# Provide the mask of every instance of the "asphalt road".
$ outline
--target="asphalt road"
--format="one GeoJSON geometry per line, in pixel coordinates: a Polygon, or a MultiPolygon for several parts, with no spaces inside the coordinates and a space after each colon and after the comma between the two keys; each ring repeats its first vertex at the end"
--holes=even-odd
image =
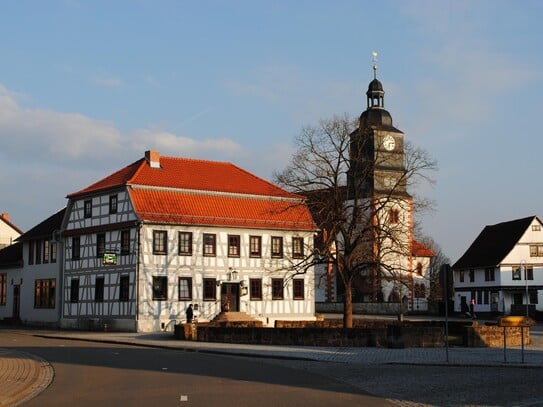
{"type": "Polygon", "coordinates": [[[265,362],[260,359],[206,354],[170,350],[32,337],[27,335],[3,334],[0,346],[7,347],[36,355],[48,361],[53,367],[56,376],[50,386],[35,398],[25,403],[27,407],[68,406],[186,406],[324,406],[392,406],[392,403],[382,398],[372,396],[358,387],[306,369],[265,362]]]}

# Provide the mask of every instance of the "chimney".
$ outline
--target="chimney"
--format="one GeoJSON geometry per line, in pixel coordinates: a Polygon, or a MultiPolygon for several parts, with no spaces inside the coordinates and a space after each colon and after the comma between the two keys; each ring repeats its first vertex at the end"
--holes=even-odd
{"type": "Polygon", "coordinates": [[[0,218],[3,218],[4,220],[9,222],[10,221],[10,217],[8,213],[1,213],[0,216],[0,218]]]}
{"type": "Polygon", "coordinates": [[[151,168],[160,168],[160,155],[159,151],[149,150],[145,152],[145,158],[151,168]]]}

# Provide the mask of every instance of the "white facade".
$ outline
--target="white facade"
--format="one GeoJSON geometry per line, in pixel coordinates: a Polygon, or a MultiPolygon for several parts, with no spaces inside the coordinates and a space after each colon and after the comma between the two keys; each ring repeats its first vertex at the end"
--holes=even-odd
{"type": "MultiPolygon", "coordinates": [[[[152,185],[132,183],[110,185],[108,177],[101,181],[107,188],[92,187],[71,195],[62,229],[64,243],[63,302],[61,327],[81,329],[106,329],[145,332],[158,331],[185,320],[185,309],[193,303],[195,316],[200,321],[210,321],[223,310],[240,311],[272,327],[276,320],[314,320],[314,281],[313,267],[300,268],[301,259],[292,258],[293,243],[303,241],[303,252],[312,253],[314,225],[306,222],[301,229],[273,228],[258,225],[297,224],[288,218],[281,219],[281,211],[265,212],[260,205],[276,205],[279,201],[286,208],[303,205],[289,196],[257,196],[242,192],[222,192],[192,189],[188,193],[180,187],[155,187],[153,182],[169,182],[183,171],[171,169],[182,164],[180,159],[160,157],[157,152],[150,152],[151,160],[136,163],[122,170],[136,177],[147,171],[149,176],[141,177],[152,185]],[[209,205],[212,213],[217,205],[209,203],[216,198],[231,201],[226,214],[209,216],[205,211],[194,215],[194,206],[209,205]],[[180,252],[181,234],[190,236],[190,253],[180,252]],[[271,239],[282,242],[281,256],[272,255],[271,239]],[[203,243],[211,235],[214,241],[212,254],[209,247],[203,243]],[[254,205],[246,210],[254,210],[247,218],[243,217],[244,205],[254,205]],[[258,227],[240,227],[233,224],[252,222],[258,227]],[[255,241],[259,243],[258,253],[249,252],[255,241]],[[232,239],[237,242],[237,249],[232,253],[232,239]],[[195,217],[206,219],[200,222],[192,221],[195,217]],[[155,176],[161,181],[148,181],[155,176]],[[178,221],[184,216],[189,222],[178,221]],[[111,260],[104,262],[104,254],[111,260]],[[133,170],[137,164],[141,170],[133,170]],[[159,217],[165,221],[152,220],[159,217]]],[[[277,188],[250,175],[248,183],[255,182],[255,190],[277,188]]],[[[248,177],[246,173],[229,164],[217,164],[238,177],[248,177]]],[[[189,170],[192,161],[184,164],[189,170]]]]}
{"type": "Polygon", "coordinates": [[[477,265],[470,267],[460,267],[454,266],[454,288],[455,292],[454,303],[455,311],[460,312],[465,311],[462,302],[470,304],[471,300],[475,300],[474,310],[475,314],[488,312],[508,315],[512,313],[523,314],[527,311],[532,315],[534,311],[543,311],[543,225],[538,217],[532,217],[523,225],[519,238],[503,254],[503,258],[497,264],[477,265]]]}
{"type": "Polygon", "coordinates": [[[14,243],[16,239],[20,236],[22,232],[11,223],[8,213],[0,213],[0,249],[4,247],[8,246],[14,243]]]}

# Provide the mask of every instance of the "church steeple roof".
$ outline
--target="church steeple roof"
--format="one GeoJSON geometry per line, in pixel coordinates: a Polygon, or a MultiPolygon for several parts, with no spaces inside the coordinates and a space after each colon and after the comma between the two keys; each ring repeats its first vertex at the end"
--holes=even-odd
{"type": "Polygon", "coordinates": [[[374,75],[374,79],[369,83],[367,93],[366,91],[367,99],[367,108],[360,117],[360,129],[371,128],[386,130],[392,130],[399,131],[393,127],[392,117],[389,112],[384,108],[384,89],[382,83],[377,78],[377,70],[376,57],[377,55],[374,51],[374,63],[373,67],[374,75]]]}

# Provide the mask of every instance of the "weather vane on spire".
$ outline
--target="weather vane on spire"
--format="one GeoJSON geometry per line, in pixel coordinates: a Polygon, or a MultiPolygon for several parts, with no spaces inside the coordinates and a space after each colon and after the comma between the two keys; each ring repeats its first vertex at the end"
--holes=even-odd
{"type": "Polygon", "coordinates": [[[374,75],[374,79],[376,79],[376,73],[378,68],[377,63],[378,52],[377,51],[373,51],[372,54],[373,67],[374,75]]]}

